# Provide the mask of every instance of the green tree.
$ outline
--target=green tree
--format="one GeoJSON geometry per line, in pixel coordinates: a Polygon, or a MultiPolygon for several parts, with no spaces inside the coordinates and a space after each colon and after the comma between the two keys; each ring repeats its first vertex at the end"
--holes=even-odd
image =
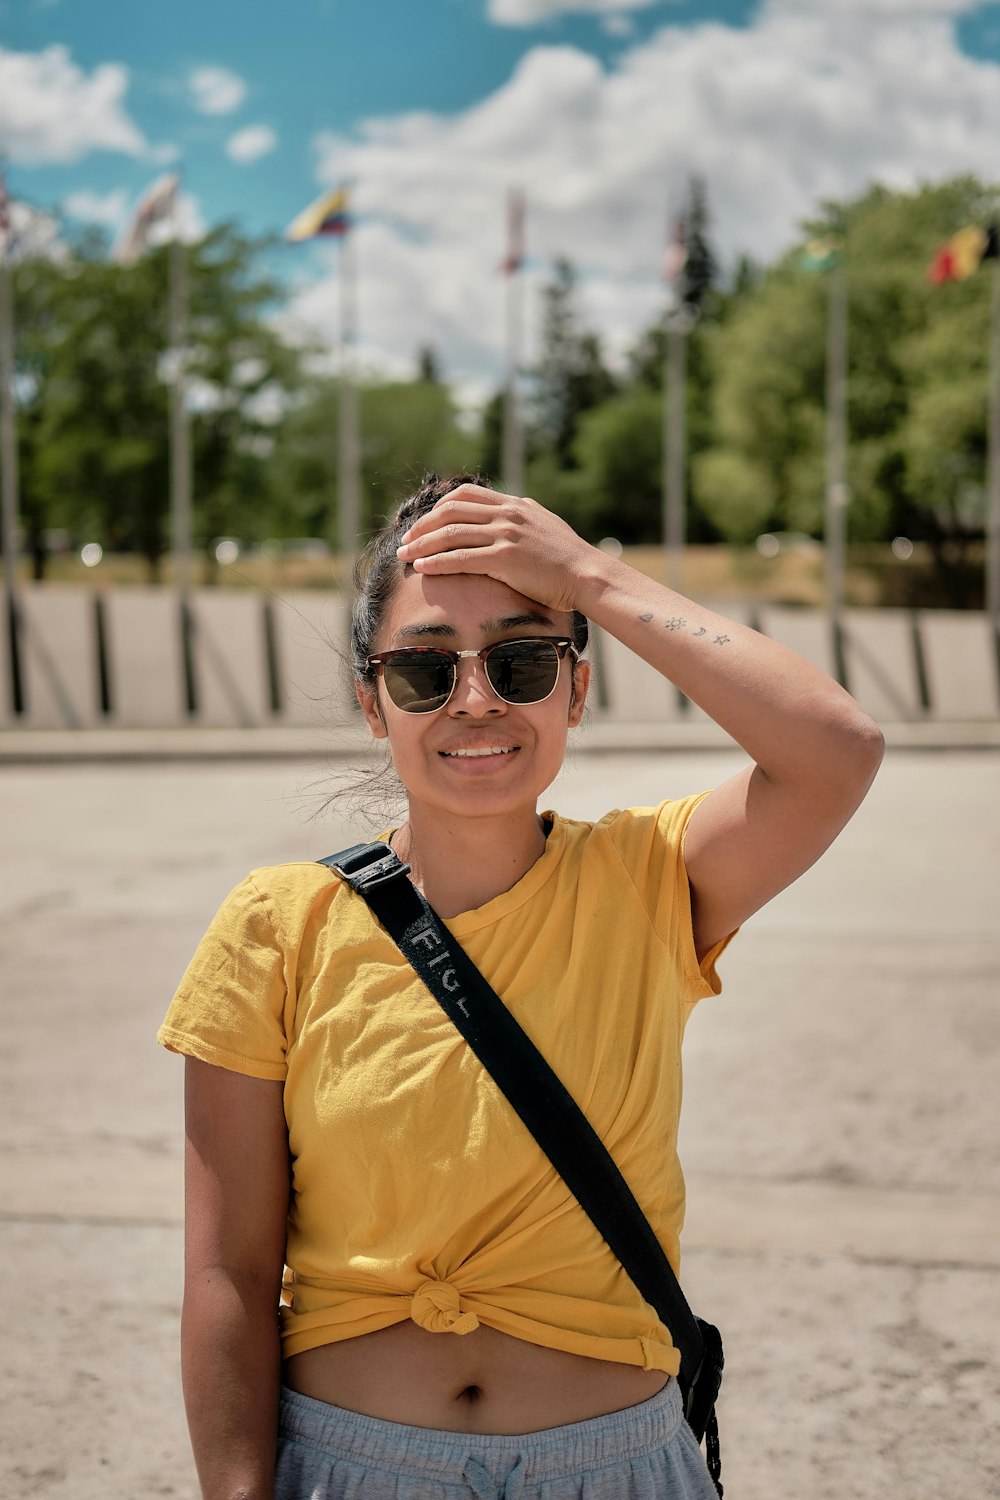
{"type": "Polygon", "coordinates": [[[214,574],[213,539],[228,532],[247,537],[258,536],[273,499],[268,458],[273,448],[275,431],[285,408],[302,388],[301,353],[282,341],[270,319],[282,292],[276,283],[260,274],[256,263],[271,241],[247,239],[228,224],[211,231],[190,253],[190,360],[195,519],[199,535],[207,553],[210,579],[214,574]]]}
{"type": "Polygon", "coordinates": [[[580,418],[614,393],[617,385],[604,364],[597,335],[580,328],[576,306],[576,274],[571,263],[564,258],[556,261],[552,280],[543,290],[542,355],[534,374],[534,427],[537,446],[551,449],[559,469],[575,468],[574,443],[580,418]]]}
{"type": "Polygon", "coordinates": [[[685,307],[697,316],[707,309],[716,287],[717,273],[717,260],[709,238],[710,217],[707,184],[703,177],[696,175],[689,178],[686,198],[681,220],[686,256],[680,287],[681,299],[685,307]]]}
{"type": "Polygon", "coordinates": [[[584,484],[580,494],[580,529],[594,542],[609,534],[626,543],[655,543],[661,535],[662,491],[662,401],[658,394],[640,385],[619,394],[583,415],[574,451],[584,484]]]}
{"type": "Polygon", "coordinates": [[[773,276],[758,292],[744,298],[740,310],[709,333],[709,347],[715,374],[712,407],[714,437],[692,461],[693,479],[702,506],[723,535],[734,542],[747,542],[764,529],[815,530],[822,516],[822,446],[825,372],[824,307],[821,285],[790,270],[773,276]]]}
{"type": "MultiPolygon", "coordinates": [[[[725,312],[724,300],[714,297],[707,315],[692,326],[686,337],[686,436],[687,538],[694,543],[714,542],[720,538],[720,531],[702,503],[698,483],[697,458],[712,446],[715,436],[713,398],[715,370],[710,351],[709,327],[725,312]]],[[[658,416],[656,420],[657,444],[655,451],[647,443],[642,450],[649,455],[650,466],[644,487],[663,493],[663,391],[666,357],[666,328],[662,319],[643,333],[628,355],[629,388],[655,393],[658,416]]]]}
{"type": "MultiPolygon", "coordinates": [[[[987,222],[998,194],[969,177],[904,194],[876,186],[851,203],[822,205],[817,219],[803,227],[805,239],[836,233],[845,262],[849,311],[849,539],[859,541],[904,533],[931,543],[942,597],[955,603],[970,602],[970,548],[981,537],[987,384],[989,275],[981,271],[962,283],[933,288],[925,270],[939,246],[964,225],[987,222]]],[[[744,542],[763,529],[795,529],[822,535],[825,480],[827,281],[804,273],[799,249],[742,288],[707,337],[714,373],[711,447],[695,461],[695,482],[700,498],[725,535],[744,542]]]]}
{"type": "Polygon", "coordinates": [[[17,283],[19,322],[18,357],[32,372],[35,394],[27,417],[34,442],[24,473],[24,489],[50,525],[65,525],[74,535],[96,537],[109,550],[137,549],[144,553],[155,573],[165,544],[164,528],[167,509],[167,396],[157,367],[163,344],[152,309],[163,306],[161,267],[150,258],[134,268],[125,287],[124,273],[101,258],[77,255],[62,263],[39,262],[20,268],[17,283]]]}
{"type": "MultiPolygon", "coordinates": [[[[167,250],[153,250],[128,269],[107,262],[104,244],[88,239],[61,262],[34,262],[18,270],[19,367],[30,394],[21,421],[27,435],[23,486],[34,522],[65,526],[75,535],[99,539],[107,549],[140,551],[155,578],[168,541],[169,471],[167,360],[167,250]]],[[[225,225],[188,250],[191,293],[190,354],[195,531],[205,543],[222,531],[252,533],[254,512],[266,504],[266,448],[271,427],[299,380],[299,355],[282,343],[267,321],[278,290],[255,270],[259,246],[225,225]]]]}
{"type": "MultiPolygon", "coordinates": [[[[369,383],[359,390],[359,420],[361,432],[363,527],[374,530],[429,469],[444,473],[474,468],[479,447],[477,435],[462,430],[450,388],[435,381],[369,383]]],[[[337,529],[338,399],[336,380],[314,380],[305,397],[288,410],[279,428],[270,462],[273,496],[272,532],[279,536],[305,534],[333,538],[337,529]]]]}
{"type": "Polygon", "coordinates": [[[418,354],[417,380],[432,384],[440,384],[442,380],[440,361],[436,350],[431,344],[421,345],[418,354]]]}
{"type": "Polygon", "coordinates": [[[460,428],[457,408],[448,387],[434,381],[375,383],[363,389],[361,407],[363,465],[367,524],[374,529],[395,510],[401,499],[419,484],[422,476],[428,469],[444,474],[474,469],[479,444],[475,435],[460,428]]]}
{"type": "Polygon", "coordinates": [[[480,422],[480,458],[479,469],[483,474],[497,478],[501,475],[503,465],[502,454],[505,394],[501,388],[489,398],[482,412],[480,422]]]}

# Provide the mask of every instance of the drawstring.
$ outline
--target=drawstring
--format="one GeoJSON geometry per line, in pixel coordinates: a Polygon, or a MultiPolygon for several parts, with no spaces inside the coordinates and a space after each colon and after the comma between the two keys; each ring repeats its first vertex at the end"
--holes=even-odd
{"type": "Polygon", "coordinates": [[[487,1469],[475,1458],[469,1456],[462,1476],[469,1484],[478,1500],[519,1500],[523,1493],[524,1475],[523,1459],[519,1456],[513,1467],[504,1479],[497,1483],[487,1469]]]}

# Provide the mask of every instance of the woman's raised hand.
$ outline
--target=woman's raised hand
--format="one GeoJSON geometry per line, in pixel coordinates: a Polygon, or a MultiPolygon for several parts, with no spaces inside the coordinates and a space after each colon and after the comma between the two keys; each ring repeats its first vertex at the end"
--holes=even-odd
{"type": "Polygon", "coordinates": [[[515,497],[474,484],[464,484],[448,494],[408,530],[398,551],[399,559],[424,575],[471,573],[489,575],[528,598],[560,611],[574,610],[583,579],[582,573],[595,551],[569,525],[529,497],[515,497]]]}

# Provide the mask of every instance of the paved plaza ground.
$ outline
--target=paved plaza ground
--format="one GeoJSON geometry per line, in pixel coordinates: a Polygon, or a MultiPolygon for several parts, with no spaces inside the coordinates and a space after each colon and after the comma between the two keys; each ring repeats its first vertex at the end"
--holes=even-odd
{"type": "MultiPolygon", "coordinates": [[[[981,1500],[1000,1493],[1000,753],[890,753],[867,803],[823,862],[748,924],[722,961],[723,997],[701,1003],[688,1029],[682,1150],[690,1187],[684,1275],[693,1303],[725,1331],[728,1371],[721,1413],[727,1500],[981,1500]]],[[[157,1049],[152,1038],[180,973],[221,897],[252,866],[335,851],[367,831],[322,808],[324,771],[318,763],[217,763],[7,767],[0,772],[0,989],[3,995],[0,1256],[6,1288],[0,1391],[0,1494],[7,1500],[129,1500],[196,1497],[179,1389],[177,1346],[181,1260],[181,1061],[157,1049]]],[[[547,801],[569,815],[593,817],[616,805],[650,802],[715,785],[744,764],[739,752],[579,753],[547,801]]]]}

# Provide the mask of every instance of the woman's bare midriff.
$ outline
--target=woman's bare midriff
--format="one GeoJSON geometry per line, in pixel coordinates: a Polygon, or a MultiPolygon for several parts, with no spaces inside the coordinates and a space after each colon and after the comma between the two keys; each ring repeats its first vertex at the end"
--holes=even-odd
{"type": "Polygon", "coordinates": [[[381,1331],[325,1345],[288,1358],[284,1367],[284,1383],[295,1391],[318,1400],[379,1419],[435,1429],[512,1436],[585,1420],[641,1403],[660,1391],[669,1378],[662,1372],[583,1357],[531,1344],[482,1326],[465,1335],[429,1332],[409,1320],[381,1331]]]}

